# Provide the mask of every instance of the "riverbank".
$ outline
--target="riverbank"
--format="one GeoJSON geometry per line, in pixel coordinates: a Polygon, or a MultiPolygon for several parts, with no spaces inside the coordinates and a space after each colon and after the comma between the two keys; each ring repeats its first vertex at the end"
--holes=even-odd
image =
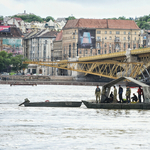
{"type": "Polygon", "coordinates": [[[83,86],[81,85],[88,86],[98,86],[96,85],[102,86],[106,83],[104,82],[86,82],[70,81],[24,81],[14,80],[2,81],[1,79],[0,84],[7,84],[14,85],[12,84],[19,85],[76,85],[83,86]]]}
{"type": "MultiPolygon", "coordinates": [[[[81,85],[88,86],[98,86],[96,85],[102,86],[110,81],[107,82],[107,80],[102,80],[97,82],[95,81],[83,79],[71,77],[72,76],[0,76],[0,84],[4,84],[17,85],[76,85],[83,86],[81,85]]],[[[136,84],[130,82],[126,82],[124,81],[125,82],[121,82],[117,85],[121,84],[120,85],[124,86],[128,85],[132,87],[137,86],[136,84]]]]}

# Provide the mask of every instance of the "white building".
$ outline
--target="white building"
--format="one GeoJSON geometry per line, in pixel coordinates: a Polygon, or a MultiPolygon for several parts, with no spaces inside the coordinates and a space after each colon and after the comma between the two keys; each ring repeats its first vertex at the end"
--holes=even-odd
{"type": "MultiPolygon", "coordinates": [[[[57,32],[55,31],[51,31],[47,29],[44,29],[44,30],[37,32],[33,32],[28,35],[24,38],[24,53],[27,58],[33,61],[53,61],[53,56],[51,52],[52,52],[53,48],[53,42],[55,39],[57,35],[57,32]]],[[[35,65],[29,65],[28,70],[29,73],[37,74],[41,74],[45,75],[52,74],[52,68],[39,66],[35,65]]]]}

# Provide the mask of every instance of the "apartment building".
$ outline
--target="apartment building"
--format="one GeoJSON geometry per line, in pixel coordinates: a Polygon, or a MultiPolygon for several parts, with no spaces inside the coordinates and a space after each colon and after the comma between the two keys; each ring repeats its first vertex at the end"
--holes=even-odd
{"type": "Polygon", "coordinates": [[[68,57],[73,58],[77,56],[81,57],[99,55],[117,52],[121,51],[125,51],[129,48],[131,49],[135,49],[140,47],[140,40],[141,40],[139,35],[140,33],[140,29],[133,20],[118,20],[98,19],[76,19],[74,20],[69,20],[66,24],[63,29],[62,46],[62,53],[63,59],[67,59],[68,57]]]}
{"type": "Polygon", "coordinates": [[[23,47],[22,43],[23,39],[23,35],[20,29],[15,26],[0,26],[0,51],[6,51],[8,53],[12,53],[13,55],[13,56],[21,54],[23,55],[23,47]]]}
{"type": "MultiPolygon", "coordinates": [[[[24,56],[31,60],[32,61],[52,61],[51,58],[53,47],[53,42],[55,39],[57,35],[57,33],[56,31],[52,31],[45,29],[44,30],[38,31],[34,31],[30,33],[24,37],[24,56]]],[[[37,74],[41,74],[46,75],[51,74],[52,71],[51,68],[47,67],[43,67],[35,65],[29,65],[28,70],[29,73],[37,74]]]]}

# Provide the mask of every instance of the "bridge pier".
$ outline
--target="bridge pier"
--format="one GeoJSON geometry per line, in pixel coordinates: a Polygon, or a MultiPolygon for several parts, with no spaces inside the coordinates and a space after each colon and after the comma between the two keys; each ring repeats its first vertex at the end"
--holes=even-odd
{"type": "Polygon", "coordinates": [[[125,56],[126,54],[126,62],[138,62],[137,57],[138,56],[135,56],[131,55],[131,49],[127,49],[126,52],[125,56]]]}

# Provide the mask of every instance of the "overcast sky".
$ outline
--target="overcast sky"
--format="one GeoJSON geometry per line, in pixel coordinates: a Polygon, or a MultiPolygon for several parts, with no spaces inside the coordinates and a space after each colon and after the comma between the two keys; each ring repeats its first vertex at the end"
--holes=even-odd
{"type": "Polygon", "coordinates": [[[5,16],[9,16],[14,15],[18,13],[23,13],[25,9],[27,13],[33,13],[39,16],[44,17],[51,16],[55,18],[56,19],[60,17],[67,17],[72,15],[76,17],[77,18],[95,18],[99,19],[117,17],[121,16],[125,16],[126,18],[130,17],[134,17],[133,18],[142,16],[150,14],[150,0],[0,0],[0,15],[5,16]]]}

